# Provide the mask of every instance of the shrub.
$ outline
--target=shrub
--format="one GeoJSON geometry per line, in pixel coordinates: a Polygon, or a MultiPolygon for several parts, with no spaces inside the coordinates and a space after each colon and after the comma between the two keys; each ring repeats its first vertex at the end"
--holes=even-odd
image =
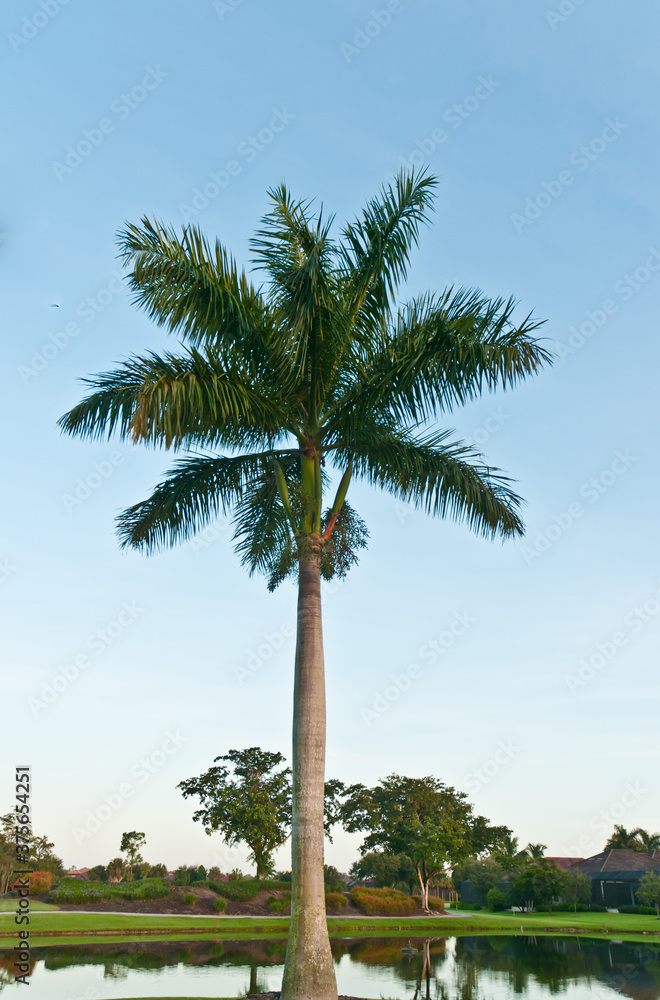
{"type": "Polygon", "coordinates": [[[290,883],[267,880],[255,880],[247,882],[232,881],[226,883],[208,881],[207,885],[213,891],[227,899],[238,902],[245,902],[254,899],[258,893],[265,891],[290,890],[290,883]]]}
{"type": "Polygon", "coordinates": [[[456,901],[453,905],[457,910],[470,911],[478,911],[482,909],[482,905],[480,904],[461,902],[463,901],[456,901]]]}
{"type": "Polygon", "coordinates": [[[326,909],[337,910],[344,910],[348,905],[348,900],[344,894],[339,892],[326,892],[325,897],[326,909]]]}
{"type": "Polygon", "coordinates": [[[215,912],[225,912],[227,904],[227,900],[223,897],[217,897],[213,902],[213,908],[215,912]]]}
{"type": "Polygon", "coordinates": [[[601,904],[595,903],[590,903],[589,909],[593,912],[607,912],[607,907],[601,904]]]}
{"type": "Polygon", "coordinates": [[[30,887],[30,895],[37,895],[45,893],[51,889],[52,881],[52,872],[36,871],[29,875],[30,887]]]}
{"type": "Polygon", "coordinates": [[[649,915],[656,916],[656,911],[655,907],[652,907],[640,905],[623,905],[618,908],[620,913],[643,915],[649,915]]]}
{"type": "Polygon", "coordinates": [[[195,893],[190,892],[183,895],[183,901],[184,905],[192,907],[197,905],[197,897],[195,893]]]}
{"type": "MultiPolygon", "coordinates": [[[[445,908],[445,905],[443,900],[437,897],[428,896],[428,907],[430,911],[439,912],[444,912],[445,908]]],[[[413,897],[418,907],[421,907],[421,895],[415,894],[413,897]]]]}
{"type": "Polygon", "coordinates": [[[75,904],[114,899],[141,900],[167,897],[170,892],[170,884],[161,879],[153,878],[121,884],[116,884],[104,882],[92,882],[69,878],[64,878],[60,885],[51,891],[49,897],[50,901],[57,903],[70,903],[75,904]]]}
{"type": "Polygon", "coordinates": [[[271,896],[268,898],[267,903],[269,910],[273,913],[283,912],[290,909],[291,899],[291,892],[286,892],[281,896],[271,896]]]}
{"type": "Polygon", "coordinates": [[[486,892],[485,901],[489,909],[495,911],[502,911],[508,906],[508,899],[505,893],[495,887],[486,892]]]}
{"type": "Polygon", "coordinates": [[[376,888],[354,887],[351,891],[350,896],[357,908],[368,914],[403,915],[411,915],[417,908],[417,904],[413,898],[405,895],[397,890],[385,888],[376,888]]]}

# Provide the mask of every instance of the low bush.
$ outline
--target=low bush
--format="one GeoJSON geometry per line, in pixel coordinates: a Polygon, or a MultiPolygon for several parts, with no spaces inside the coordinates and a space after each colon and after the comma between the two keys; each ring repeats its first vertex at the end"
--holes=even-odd
{"type": "Polygon", "coordinates": [[[619,913],[634,914],[641,915],[656,916],[656,911],[655,907],[652,907],[640,905],[624,905],[618,907],[619,913]]]}
{"type": "Polygon", "coordinates": [[[290,909],[291,899],[291,892],[286,892],[281,896],[270,896],[267,901],[267,905],[272,913],[277,913],[286,911],[290,909]]]}
{"type": "Polygon", "coordinates": [[[339,892],[326,892],[325,897],[326,909],[335,910],[344,910],[348,905],[348,900],[344,894],[339,892]]]}
{"type": "Polygon", "coordinates": [[[591,912],[607,912],[607,907],[603,905],[596,903],[592,903],[588,906],[591,912]]]}
{"type": "MultiPolygon", "coordinates": [[[[428,901],[429,910],[435,912],[445,912],[445,904],[443,900],[437,897],[433,897],[429,896],[428,901]]],[[[413,897],[418,907],[421,907],[421,896],[416,894],[413,897]]]]}
{"type": "Polygon", "coordinates": [[[413,898],[393,889],[385,888],[376,888],[354,887],[350,893],[351,898],[357,908],[368,914],[395,915],[410,915],[415,912],[418,904],[413,898]]]}
{"type": "Polygon", "coordinates": [[[183,895],[183,901],[184,905],[191,907],[196,906],[197,902],[197,897],[195,893],[190,892],[183,895]]]}
{"type": "Polygon", "coordinates": [[[219,913],[226,911],[227,902],[226,898],[222,897],[217,897],[213,902],[213,907],[214,911],[219,913]]]}
{"type": "Polygon", "coordinates": [[[477,911],[483,909],[482,904],[469,903],[458,901],[453,904],[454,908],[458,910],[469,911],[477,911]]]}
{"type": "Polygon", "coordinates": [[[502,911],[507,908],[509,901],[507,896],[504,892],[497,888],[493,888],[485,894],[485,901],[489,910],[496,911],[502,911]]]}
{"type": "MultiPolygon", "coordinates": [[[[52,881],[52,872],[33,871],[27,876],[29,881],[29,895],[34,896],[46,893],[51,889],[52,881]]],[[[9,887],[11,891],[16,892],[24,887],[25,876],[20,876],[18,880],[14,881],[9,887]]]]}
{"type": "Polygon", "coordinates": [[[238,902],[245,902],[254,899],[258,893],[265,891],[290,890],[290,883],[268,880],[259,880],[243,881],[233,880],[227,883],[209,881],[205,883],[211,890],[227,899],[238,902]]]}
{"type": "Polygon", "coordinates": [[[64,878],[60,884],[49,893],[49,901],[56,903],[69,903],[74,904],[99,901],[110,899],[143,900],[167,897],[171,890],[170,884],[163,879],[153,878],[126,883],[93,882],[70,878],[64,878]]]}

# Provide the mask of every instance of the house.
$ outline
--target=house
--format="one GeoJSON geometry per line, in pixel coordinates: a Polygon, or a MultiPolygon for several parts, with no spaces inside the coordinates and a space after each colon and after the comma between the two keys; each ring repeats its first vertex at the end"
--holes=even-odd
{"type": "Polygon", "coordinates": [[[660,849],[645,853],[624,849],[609,849],[589,858],[573,862],[567,871],[580,871],[592,880],[592,901],[613,908],[623,905],[637,905],[636,894],[641,878],[648,870],[660,875],[660,849]]]}
{"type": "Polygon", "coordinates": [[[71,877],[83,880],[89,880],[89,873],[90,869],[86,867],[85,868],[77,869],[68,871],[65,873],[66,877],[71,877]]]}

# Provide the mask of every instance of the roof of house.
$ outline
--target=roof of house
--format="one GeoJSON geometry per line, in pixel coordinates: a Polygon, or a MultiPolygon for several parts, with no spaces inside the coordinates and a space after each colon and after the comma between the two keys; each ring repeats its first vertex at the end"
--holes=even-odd
{"type": "Polygon", "coordinates": [[[544,859],[552,862],[561,869],[569,868],[578,862],[584,861],[586,859],[573,857],[548,857],[544,859]]]}
{"type": "Polygon", "coordinates": [[[593,876],[601,873],[611,875],[625,873],[639,873],[649,870],[660,871],[660,850],[655,850],[648,853],[624,849],[609,849],[589,858],[574,862],[572,866],[585,874],[593,876]]]}

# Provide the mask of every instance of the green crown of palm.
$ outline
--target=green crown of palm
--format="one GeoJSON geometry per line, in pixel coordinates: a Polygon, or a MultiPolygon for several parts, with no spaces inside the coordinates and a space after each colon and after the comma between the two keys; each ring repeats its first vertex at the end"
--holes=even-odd
{"type": "Polygon", "coordinates": [[[283,185],[269,192],[273,205],[251,243],[254,264],[269,277],[264,291],[254,286],[219,242],[212,248],[197,228],[187,226],[181,235],[147,218],[120,233],[120,246],[136,301],[158,323],[181,338],[185,351],[132,357],[112,371],[86,380],[92,392],[59,421],[65,432],[96,438],[118,432],[121,437],[186,451],[148,499],[127,509],[118,519],[122,544],[149,551],[188,538],[221,512],[234,517],[236,549],[249,570],[266,572],[271,589],[295,567],[302,545],[320,550],[322,575],[344,574],[367,539],[366,527],[345,500],[350,479],[363,479],[433,514],[463,520],[483,535],[508,537],[522,532],[519,500],[506,476],[484,464],[479,454],[444,431],[423,432],[429,421],[487,390],[510,386],[539,369],[551,356],[531,335],[541,325],[530,317],[515,325],[513,300],[487,300],[478,291],[450,289],[399,305],[394,302],[422,224],[428,220],[436,180],[426,175],[401,173],[335,240],[331,236],[332,219],[312,216],[309,203],[294,200],[283,185]],[[329,467],[341,478],[331,503],[323,505],[331,482],[329,467]]]}

